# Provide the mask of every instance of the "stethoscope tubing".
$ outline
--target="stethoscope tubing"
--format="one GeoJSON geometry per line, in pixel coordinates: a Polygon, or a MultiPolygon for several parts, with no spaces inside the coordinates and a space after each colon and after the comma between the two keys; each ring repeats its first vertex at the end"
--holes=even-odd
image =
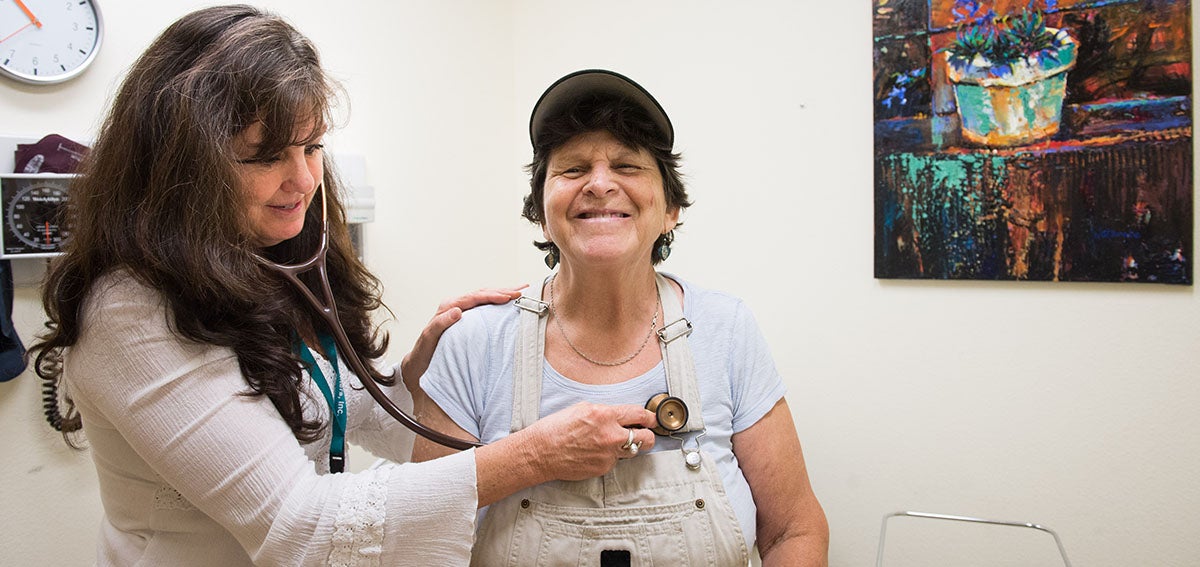
{"type": "Polygon", "coordinates": [[[482,446],[479,442],[468,441],[439,432],[420,423],[397,405],[376,383],[363,361],[351,344],[340,321],[327,274],[326,259],[328,247],[327,203],[323,182],[318,188],[321,193],[322,206],[320,244],[315,254],[307,260],[299,264],[291,265],[280,264],[258,257],[268,268],[282,275],[305,299],[319,314],[332,334],[339,352],[351,371],[360,378],[360,382],[372,397],[389,415],[414,432],[431,441],[453,449],[462,450],[482,446]],[[323,301],[305,284],[300,280],[298,276],[315,269],[320,280],[323,301]]]}

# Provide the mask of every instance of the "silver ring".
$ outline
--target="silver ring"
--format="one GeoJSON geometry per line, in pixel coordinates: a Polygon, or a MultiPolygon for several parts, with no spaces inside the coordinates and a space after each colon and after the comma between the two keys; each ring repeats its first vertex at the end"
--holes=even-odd
{"type": "Polygon", "coordinates": [[[635,441],[635,436],[634,432],[632,428],[628,428],[629,436],[628,440],[621,446],[621,450],[629,450],[636,455],[637,449],[632,448],[635,441]]]}
{"type": "Polygon", "coordinates": [[[631,444],[628,449],[631,455],[632,456],[636,456],[640,449],[641,442],[638,441],[631,444]]]}

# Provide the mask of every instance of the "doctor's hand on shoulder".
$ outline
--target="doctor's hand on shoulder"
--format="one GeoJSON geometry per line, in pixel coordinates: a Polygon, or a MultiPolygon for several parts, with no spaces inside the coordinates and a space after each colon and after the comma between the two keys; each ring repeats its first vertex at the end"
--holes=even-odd
{"type": "Polygon", "coordinates": [[[503,304],[521,297],[521,292],[528,284],[516,287],[500,288],[483,288],[452,299],[448,299],[439,304],[434,315],[419,335],[409,353],[404,356],[400,364],[402,377],[407,388],[415,394],[419,388],[418,381],[428,368],[437,344],[445,330],[462,318],[463,312],[477,306],[489,304],[503,304]]]}

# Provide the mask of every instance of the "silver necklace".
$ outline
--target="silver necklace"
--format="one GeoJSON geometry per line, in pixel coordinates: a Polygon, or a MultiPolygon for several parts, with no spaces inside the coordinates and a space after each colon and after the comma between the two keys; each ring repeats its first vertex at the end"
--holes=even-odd
{"type": "MultiPolygon", "coordinates": [[[[554,316],[555,323],[562,337],[575,353],[587,361],[598,366],[613,367],[625,364],[637,357],[645,348],[657,325],[658,315],[661,308],[661,300],[656,292],[656,307],[651,321],[649,330],[643,341],[636,351],[626,357],[612,362],[595,360],[584,353],[572,342],[566,333],[559,316],[554,316]]],[[[550,312],[554,311],[555,282],[557,277],[557,272],[551,279],[548,301],[550,312]]]]}

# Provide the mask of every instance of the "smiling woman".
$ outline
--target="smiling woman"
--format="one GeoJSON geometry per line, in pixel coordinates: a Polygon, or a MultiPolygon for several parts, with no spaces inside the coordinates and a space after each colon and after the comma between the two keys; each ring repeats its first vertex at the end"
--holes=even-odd
{"type": "Polygon", "coordinates": [[[235,137],[233,143],[242,183],[246,190],[247,205],[246,216],[249,231],[259,247],[270,247],[299,235],[304,225],[306,211],[312,200],[319,182],[323,177],[323,147],[319,142],[324,129],[315,129],[310,125],[299,128],[293,136],[301,141],[287,146],[276,154],[263,155],[264,123],[256,122],[235,137]]]}
{"type": "MultiPolygon", "coordinates": [[[[524,217],[541,226],[546,241],[534,244],[549,253],[548,266],[559,271],[530,287],[529,296],[512,305],[479,307],[446,333],[421,384],[429,396],[417,403],[443,429],[491,443],[517,436],[540,417],[582,400],[613,404],[649,404],[660,418],[653,430],[631,429],[618,445],[625,457],[608,475],[571,482],[546,483],[519,492],[490,506],[476,537],[471,564],[571,565],[746,565],[757,543],[765,565],[817,567],[827,563],[828,529],[822,509],[812,491],[780,377],[752,315],[740,300],[655,271],[654,266],[668,257],[681,209],[691,205],[681,179],[669,118],[651,95],[630,79],[609,71],[591,70],[568,75],[550,87],[535,106],[530,124],[534,156],[524,217]],[[656,335],[659,348],[647,348],[656,335]]],[[[418,439],[413,459],[426,459],[449,453],[446,449],[418,439]]]]}
{"type": "Polygon", "coordinates": [[[659,237],[675,229],[680,213],[680,206],[668,207],[663,194],[663,178],[652,155],[647,150],[628,148],[605,130],[579,135],[562,146],[551,158],[544,193],[545,211],[544,234],[547,241],[556,243],[563,261],[576,265],[584,263],[599,265],[609,262],[636,263],[659,237]]]}

